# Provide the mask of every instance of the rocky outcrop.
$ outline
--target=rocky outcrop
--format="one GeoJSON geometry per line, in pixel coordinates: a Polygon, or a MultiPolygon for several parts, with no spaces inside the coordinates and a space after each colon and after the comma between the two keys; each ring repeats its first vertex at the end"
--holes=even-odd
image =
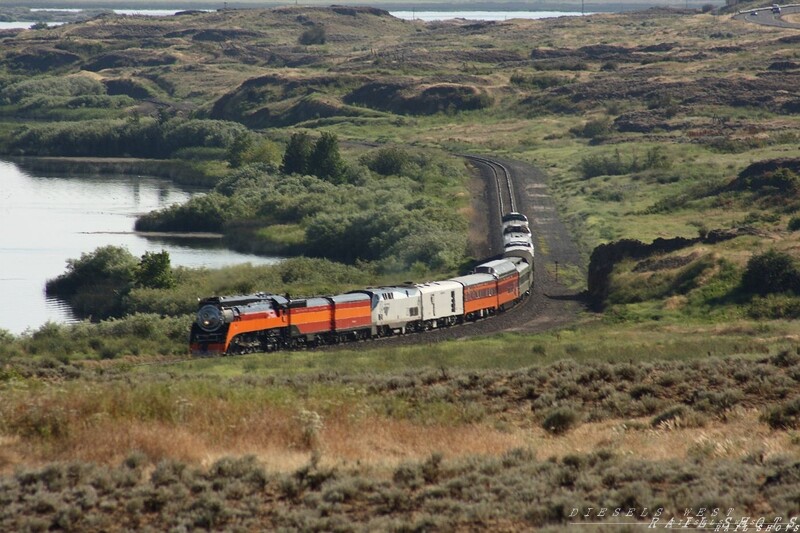
{"type": "MultiPolygon", "coordinates": [[[[735,238],[739,236],[757,234],[757,230],[747,227],[722,230],[713,230],[702,236],[691,238],[678,237],[670,239],[659,238],[648,244],[638,240],[626,239],[601,245],[595,248],[591,255],[588,270],[588,293],[591,308],[597,311],[602,311],[605,306],[609,291],[609,280],[615,266],[620,262],[626,259],[642,259],[636,267],[641,271],[671,268],[672,263],[681,264],[681,258],[652,259],[652,256],[670,253],[699,243],[712,244],[735,238]]],[[[692,254],[685,256],[691,258],[692,254]]]]}
{"type": "Polygon", "coordinates": [[[21,70],[35,72],[42,72],[63,67],[80,61],[81,57],[71,52],[60,50],[54,48],[34,47],[23,53],[17,54],[7,60],[6,64],[13,70],[21,70]]]}
{"type": "Polygon", "coordinates": [[[779,159],[764,160],[753,163],[741,171],[734,182],[738,180],[745,180],[749,178],[756,178],[783,168],[790,170],[796,174],[800,174],[800,158],[777,158],[779,159]]]}
{"type": "Polygon", "coordinates": [[[420,115],[430,115],[439,112],[459,111],[480,109],[491,105],[491,98],[481,89],[474,86],[446,83],[419,85],[407,82],[371,82],[353,91],[344,97],[344,101],[349,104],[362,105],[370,108],[399,114],[420,115]]]}

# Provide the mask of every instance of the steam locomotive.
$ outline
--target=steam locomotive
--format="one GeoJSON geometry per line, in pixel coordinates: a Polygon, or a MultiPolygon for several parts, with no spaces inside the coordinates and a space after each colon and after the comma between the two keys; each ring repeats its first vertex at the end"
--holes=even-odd
{"type": "Polygon", "coordinates": [[[200,300],[198,313],[190,331],[190,348],[193,355],[208,356],[264,352],[361,340],[438,329],[494,315],[516,305],[530,294],[533,285],[534,263],[534,250],[527,217],[512,211],[502,217],[504,251],[501,258],[478,264],[470,274],[440,281],[384,287],[371,287],[339,295],[297,299],[261,292],[248,295],[210,297],[200,300]]]}

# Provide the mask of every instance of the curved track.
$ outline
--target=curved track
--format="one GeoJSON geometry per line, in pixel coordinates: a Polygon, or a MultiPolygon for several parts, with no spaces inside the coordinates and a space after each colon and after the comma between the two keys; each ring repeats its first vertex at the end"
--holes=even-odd
{"type": "Polygon", "coordinates": [[[570,288],[563,284],[563,273],[568,270],[580,274],[584,280],[586,270],[581,256],[566,227],[558,217],[555,203],[548,190],[547,177],[541,170],[523,162],[469,155],[465,155],[484,179],[485,189],[487,226],[492,238],[484,256],[493,257],[503,251],[501,217],[508,202],[513,198],[514,208],[528,217],[535,248],[535,261],[534,288],[530,297],[519,305],[497,316],[444,329],[423,333],[384,338],[361,343],[318,348],[324,350],[369,348],[377,343],[381,346],[398,346],[436,343],[445,340],[460,339],[503,332],[515,332],[534,333],[568,325],[574,322],[581,310],[585,308],[582,289],[570,288]],[[558,277],[559,268],[562,274],[558,277]]]}
{"type": "Polygon", "coordinates": [[[496,189],[497,201],[501,215],[510,212],[516,212],[518,208],[515,196],[513,184],[510,171],[502,164],[489,158],[471,155],[465,155],[464,157],[473,162],[485,165],[489,169],[492,174],[496,189]]]}
{"type": "MultiPolygon", "coordinates": [[[[491,236],[487,250],[483,250],[483,257],[492,257],[501,254],[503,250],[501,216],[509,211],[519,211],[528,217],[535,248],[535,262],[534,285],[531,296],[519,305],[497,316],[444,329],[400,336],[375,339],[369,341],[314,348],[315,350],[368,349],[372,346],[398,346],[435,343],[450,339],[460,339],[509,331],[533,333],[565,326],[573,322],[584,307],[581,291],[569,288],[563,284],[564,275],[559,279],[559,269],[582,273],[585,280],[585,268],[581,257],[568,231],[557,215],[555,202],[549,194],[546,175],[536,167],[522,162],[471,155],[463,155],[471,162],[484,179],[484,190],[486,225],[491,236]]],[[[148,363],[153,364],[176,364],[192,358],[177,361],[148,363]]]]}

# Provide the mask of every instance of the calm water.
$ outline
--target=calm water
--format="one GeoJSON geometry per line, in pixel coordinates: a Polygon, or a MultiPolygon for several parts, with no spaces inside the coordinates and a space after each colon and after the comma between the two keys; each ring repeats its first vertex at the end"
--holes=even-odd
{"type": "Polygon", "coordinates": [[[222,247],[218,239],[160,239],[146,238],[132,233],[135,217],[139,214],[187,200],[194,193],[174,187],[170,182],[157,179],[128,176],[57,177],[29,174],[14,164],[0,160],[0,246],[0,327],[17,334],[28,328],[36,329],[47,321],[67,322],[75,319],[60,301],[45,299],[44,282],[65,272],[66,260],[109,244],[124,246],[138,258],[147,251],[168,250],[173,266],[206,267],[214,268],[238,263],[271,264],[279,259],[235,253],[222,247]]]}
{"type": "MultiPolygon", "coordinates": [[[[513,18],[532,19],[550,18],[564,16],[580,16],[579,12],[543,11],[391,11],[392,16],[408,20],[437,21],[456,19],[479,20],[495,21],[508,20],[513,18]]],[[[124,15],[165,16],[173,15],[180,10],[151,10],[129,9],[118,9],[113,12],[124,15]]],[[[0,30],[6,29],[29,28],[34,24],[30,22],[0,22],[0,30]]],[[[57,11],[81,11],[77,9],[53,9],[57,11]]],[[[51,26],[61,24],[61,22],[48,22],[51,26]]],[[[41,12],[46,9],[37,9],[41,12]]]]}

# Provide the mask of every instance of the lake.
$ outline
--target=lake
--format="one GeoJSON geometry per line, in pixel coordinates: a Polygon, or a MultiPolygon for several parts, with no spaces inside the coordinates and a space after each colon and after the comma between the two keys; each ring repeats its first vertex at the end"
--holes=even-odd
{"type": "Polygon", "coordinates": [[[220,239],[146,237],[133,232],[133,226],[137,215],[187,200],[198,192],[177,187],[168,181],[146,177],[108,175],[96,176],[57,176],[26,172],[16,164],[0,160],[0,259],[0,303],[4,312],[0,315],[0,328],[19,334],[28,328],[36,329],[47,321],[66,322],[74,320],[69,308],[59,301],[46,298],[44,292],[45,281],[64,272],[67,259],[76,258],[99,247],[112,244],[125,247],[138,258],[147,251],[157,252],[163,250],[169,252],[173,266],[202,267],[216,268],[239,263],[272,264],[280,259],[237,253],[223,247],[220,239]]]}
{"type": "MultiPolygon", "coordinates": [[[[581,16],[581,12],[544,11],[464,11],[390,11],[393,16],[408,20],[420,20],[428,22],[456,19],[496,21],[507,20],[514,18],[529,19],[538,19],[565,16],[581,16]]],[[[181,10],[115,9],[115,13],[123,15],[169,16],[174,14],[181,10]]],[[[0,30],[7,29],[29,28],[34,24],[30,22],[0,22],[0,30]]],[[[81,11],[78,9],[52,9],[52,11],[68,11],[72,12],[81,11]]],[[[63,22],[48,22],[50,26],[61,24],[63,22]]],[[[48,9],[36,9],[36,11],[44,11],[48,9]]]]}

